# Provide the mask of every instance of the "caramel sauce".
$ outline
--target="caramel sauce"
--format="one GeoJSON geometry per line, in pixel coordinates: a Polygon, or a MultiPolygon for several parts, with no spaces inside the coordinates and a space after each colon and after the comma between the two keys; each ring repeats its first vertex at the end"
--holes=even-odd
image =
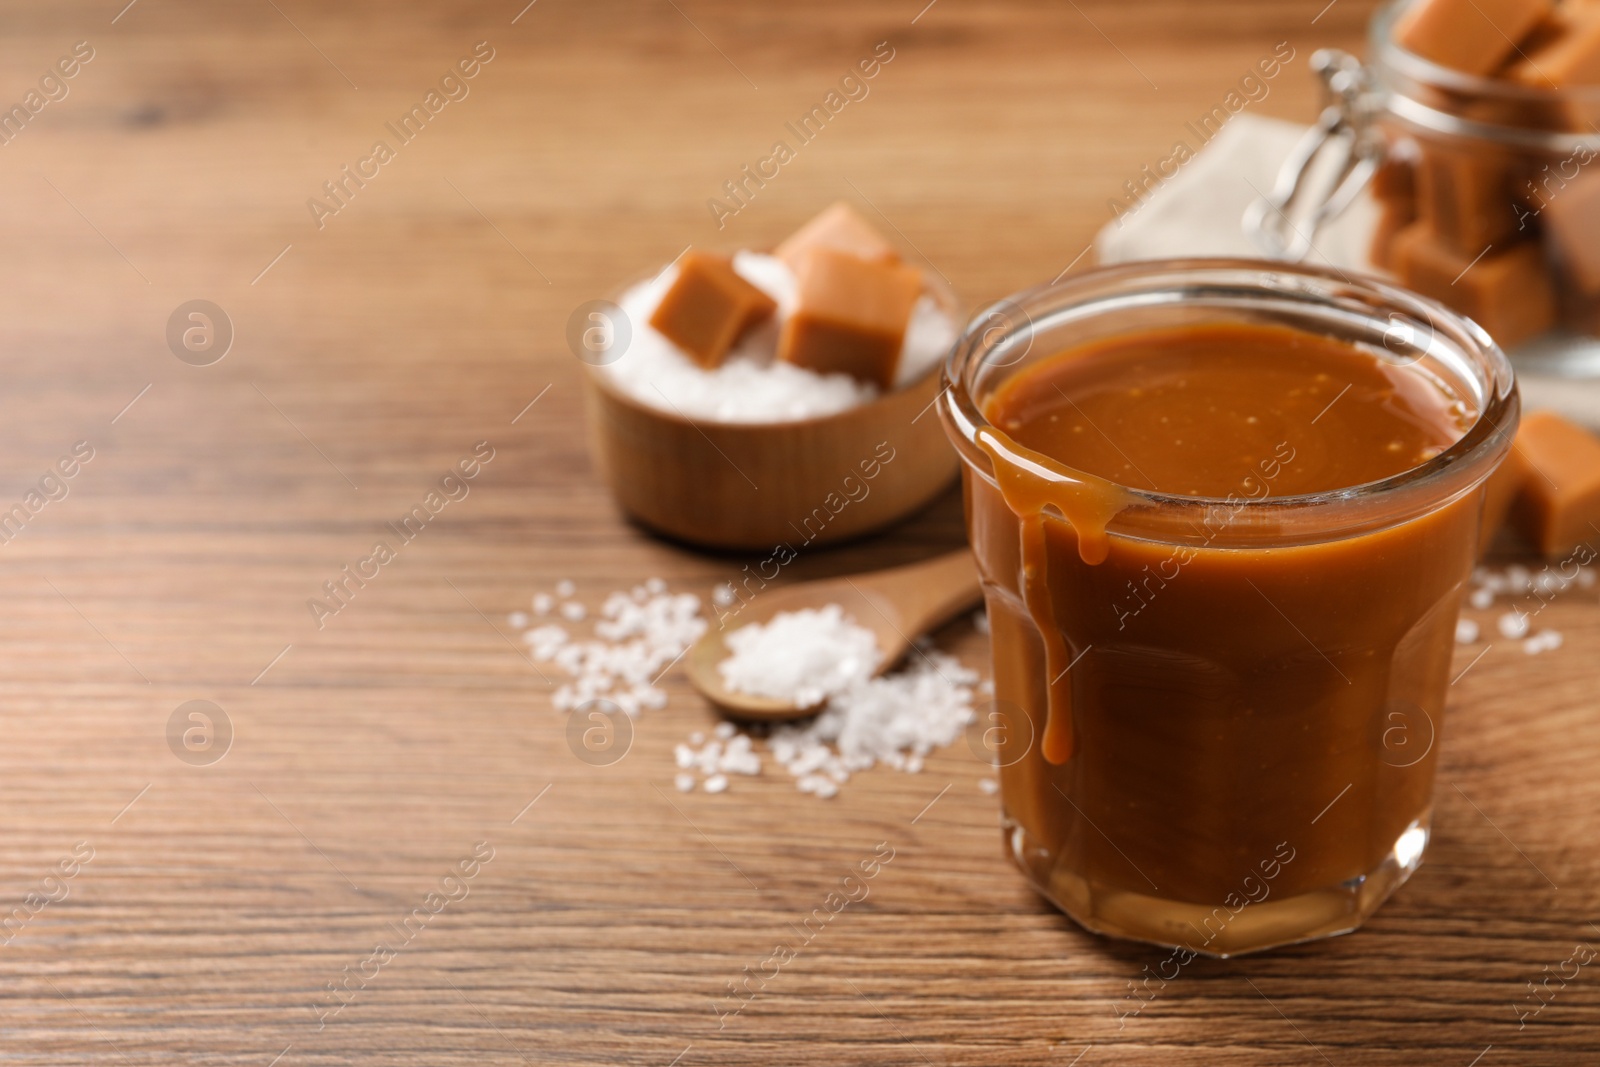
{"type": "MultiPolygon", "coordinates": [[[[1043,641],[1048,706],[1041,737],[1042,756],[1053,765],[1066,762],[1074,752],[1069,667],[1090,643],[1073,641],[1062,621],[1077,612],[1059,603],[1062,572],[1070,562],[1101,568],[1112,555],[1108,525],[1135,497],[1129,488],[1175,496],[1237,501],[1327,492],[1375,482],[1404,472],[1438,455],[1464,433],[1477,413],[1430,378],[1347,343],[1285,327],[1240,324],[1195,326],[1114,336],[1044,358],[1003,383],[985,407],[992,429],[981,430],[976,441],[991,457],[1001,496],[1019,524],[1022,599],[1043,641]],[[1050,541],[1063,525],[1077,561],[1066,561],[1050,541]]],[[[1246,583],[1255,561],[1222,557],[1197,582],[1246,583]]]]}

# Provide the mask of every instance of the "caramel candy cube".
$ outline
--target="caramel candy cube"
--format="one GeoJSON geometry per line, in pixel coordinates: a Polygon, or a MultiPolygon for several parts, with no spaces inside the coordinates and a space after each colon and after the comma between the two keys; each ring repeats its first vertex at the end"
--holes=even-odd
{"type": "Polygon", "coordinates": [[[892,388],[910,315],[923,287],[921,271],[905,265],[876,263],[827,248],[812,248],[801,258],[797,272],[798,298],[795,310],[782,329],[777,358],[822,373],[846,373],[886,390],[892,388]]]}
{"type": "Polygon", "coordinates": [[[1393,245],[1399,233],[1415,221],[1415,207],[1409,203],[1389,200],[1380,202],[1379,213],[1370,241],[1368,256],[1370,263],[1375,267],[1385,270],[1393,270],[1393,245]]]}
{"type": "Polygon", "coordinates": [[[1507,79],[1530,88],[1557,89],[1600,84],[1600,5],[1567,1],[1533,31],[1503,75],[1507,79]]]}
{"type": "Polygon", "coordinates": [[[776,301],[733,271],[731,257],[690,250],[679,261],[677,277],[652,315],[649,323],[703,367],[716,368],[746,330],[775,312],[776,301]]]}
{"type": "Polygon", "coordinates": [[[810,249],[820,247],[848,253],[865,260],[891,264],[900,260],[897,251],[864,219],[847,203],[841,201],[832,205],[811,219],[778,245],[773,254],[798,272],[801,257],[810,249]]]}
{"type": "Polygon", "coordinates": [[[1600,544],[1600,471],[1600,440],[1584,429],[1551,412],[1541,411],[1524,417],[1513,447],[1529,471],[1513,507],[1513,522],[1546,557],[1559,557],[1581,544],[1600,544]]]}
{"type": "Polygon", "coordinates": [[[1551,14],[1554,4],[1549,0],[1414,0],[1394,24],[1393,39],[1402,47],[1441,66],[1471,74],[1486,75],[1496,70],[1515,52],[1516,44],[1551,14]]]}
{"type": "Polygon", "coordinates": [[[1448,248],[1472,258],[1492,244],[1504,242],[1516,232],[1523,209],[1514,194],[1515,177],[1511,157],[1483,150],[1467,151],[1425,143],[1416,173],[1417,213],[1448,248]]]}
{"type": "Polygon", "coordinates": [[[1370,242],[1368,258],[1373,266],[1387,270],[1392,266],[1391,247],[1397,234],[1416,219],[1415,168],[1409,160],[1392,156],[1380,165],[1374,174],[1370,188],[1380,211],[1370,242]]]}
{"type": "MultiPolygon", "coordinates": [[[[1530,206],[1537,210],[1556,262],[1571,285],[1586,295],[1600,294],[1600,172],[1581,171],[1570,181],[1552,171],[1553,176],[1536,177],[1538,191],[1530,200],[1530,206]]],[[[1555,164],[1572,169],[1577,160],[1555,164]]]]}
{"type": "Polygon", "coordinates": [[[1403,284],[1476,320],[1503,347],[1510,348],[1543,332],[1553,326],[1557,307],[1553,282],[1537,243],[1525,243],[1490,251],[1474,261],[1474,255],[1459,253],[1445,246],[1424,220],[1407,227],[1396,237],[1392,249],[1394,271],[1403,284]]]}
{"type": "MultiPolygon", "coordinates": [[[[1501,464],[1486,482],[1479,534],[1479,556],[1485,554],[1506,522],[1515,503],[1531,474],[1525,459],[1513,444],[1501,464]]],[[[1528,423],[1525,419],[1519,430],[1519,436],[1528,423]]]]}

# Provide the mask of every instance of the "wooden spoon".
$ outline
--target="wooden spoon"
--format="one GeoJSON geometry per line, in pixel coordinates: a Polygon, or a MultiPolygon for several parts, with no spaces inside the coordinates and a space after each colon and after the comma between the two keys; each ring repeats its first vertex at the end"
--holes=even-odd
{"type": "Polygon", "coordinates": [[[908,651],[914,639],[979,603],[981,593],[978,575],[968,548],[920,563],[847,577],[810,582],[758,592],[727,625],[709,630],[689,651],[685,669],[690,680],[703,695],[735,718],[780,722],[814,714],[821,704],[803,708],[781,700],[727,690],[717,666],[730,655],[724,640],[728,632],[750,623],[767,621],[779,613],[837,604],[859,625],[875,633],[882,658],[874,674],[882,674],[908,651]]]}

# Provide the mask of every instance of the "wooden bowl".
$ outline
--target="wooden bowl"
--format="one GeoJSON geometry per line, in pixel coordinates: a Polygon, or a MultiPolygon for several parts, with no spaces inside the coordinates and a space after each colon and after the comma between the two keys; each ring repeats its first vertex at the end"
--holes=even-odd
{"type": "MultiPolygon", "coordinates": [[[[860,406],[819,418],[775,423],[730,423],[688,418],[640,403],[619,390],[599,368],[587,367],[586,408],[590,451],[623,511],[650,528],[686,542],[721,549],[771,549],[785,543],[794,550],[858,537],[891,524],[930,502],[956,477],[959,463],[932,406],[943,384],[938,364],[917,381],[860,406]]],[[[955,317],[954,302],[939,296],[955,317]]]]}

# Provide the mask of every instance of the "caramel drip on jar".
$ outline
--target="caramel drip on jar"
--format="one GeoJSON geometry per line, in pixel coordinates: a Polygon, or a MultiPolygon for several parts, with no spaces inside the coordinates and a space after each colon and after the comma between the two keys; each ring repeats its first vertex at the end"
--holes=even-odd
{"type": "Polygon", "coordinates": [[[1127,492],[1109,481],[1078,472],[1070,474],[1043,454],[1024,447],[992,428],[978,429],[975,442],[990,456],[1001,495],[1020,521],[1023,601],[1042,638],[1046,656],[1048,706],[1041,744],[1042,756],[1052,764],[1064,764],[1074,752],[1069,666],[1074,656],[1058,622],[1050,589],[1046,523],[1063,520],[1075,531],[1080,559],[1090,567],[1103,563],[1109,555],[1108,522],[1131,500],[1127,492]]]}

